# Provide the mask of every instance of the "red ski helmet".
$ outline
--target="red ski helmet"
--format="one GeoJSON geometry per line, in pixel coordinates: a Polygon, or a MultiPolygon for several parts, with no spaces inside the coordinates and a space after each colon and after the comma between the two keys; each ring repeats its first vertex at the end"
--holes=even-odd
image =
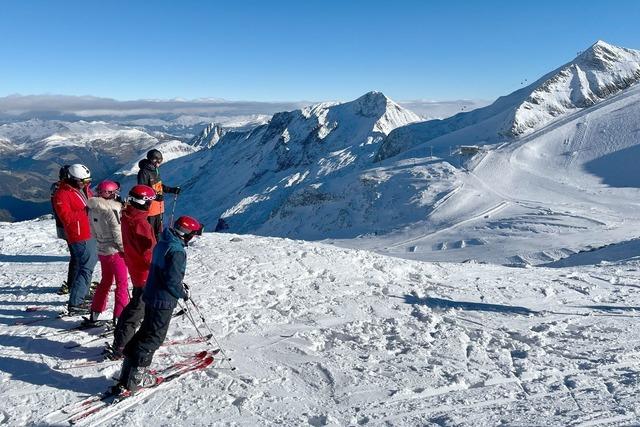
{"type": "Polygon", "coordinates": [[[195,236],[201,236],[204,228],[195,218],[188,216],[181,216],[174,222],[173,230],[179,237],[183,239],[186,244],[195,236]]]}
{"type": "Polygon", "coordinates": [[[119,183],[112,181],[108,180],[104,180],[97,186],[96,190],[99,196],[106,199],[110,199],[115,198],[120,188],[119,183]]]}
{"type": "Polygon", "coordinates": [[[129,196],[127,199],[128,202],[135,207],[142,210],[148,210],[150,206],[152,201],[156,199],[156,194],[154,190],[150,187],[145,185],[135,185],[129,192],[129,196]]]}

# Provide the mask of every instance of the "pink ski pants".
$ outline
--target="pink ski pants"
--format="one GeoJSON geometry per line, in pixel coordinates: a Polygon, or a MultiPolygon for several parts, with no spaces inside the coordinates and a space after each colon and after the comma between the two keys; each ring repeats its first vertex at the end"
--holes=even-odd
{"type": "Polygon", "coordinates": [[[109,292],[115,277],[116,287],[115,292],[114,317],[119,317],[124,308],[129,303],[128,280],[128,274],[122,253],[116,253],[111,255],[99,255],[102,273],[101,281],[97,287],[92,301],[91,310],[100,313],[104,312],[106,308],[109,292]]]}

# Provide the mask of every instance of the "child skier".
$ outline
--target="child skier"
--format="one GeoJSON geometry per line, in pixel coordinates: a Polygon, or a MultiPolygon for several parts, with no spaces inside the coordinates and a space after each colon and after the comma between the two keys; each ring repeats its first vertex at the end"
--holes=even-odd
{"type": "Polygon", "coordinates": [[[154,384],[156,380],[155,376],[146,369],[151,363],[154,353],[164,342],[174,309],[178,304],[178,299],[189,300],[189,289],[182,284],[187,265],[187,255],[184,249],[194,237],[202,234],[202,225],[194,218],[187,216],[182,216],[176,220],[172,228],[165,229],[160,240],[153,251],[153,258],[151,262],[151,269],[144,291],[143,299],[145,303],[144,318],[139,330],[127,344],[124,349],[125,356],[120,374],[119,387],[135,392],[141,387],[146,387],[154,384]]]}
{"type": "Polygon", "coordinates": [[[188,216],[181,216],[176,221],[172,228],[165,229],[160,240],[154,249],[150,273],[144,291],[145,313],[141,327],[126,345],[124,351],[125,358],[122,367],[118,387],[134,392],[142,387],[153,385],[156,381],[156,377],[145,369],[151,364],[154,353],[163,342],[166,336],[174,308],[177,306],[178,299],[189,300],[189,290],[183,284],[183,280],[186,269],[186,253],[184,248],[194,236],[202,234],[203,226],[195,219],[188,216]]]}
{"type": "Polygon", "coordinates": [[[130,340],[139,326],[144,316],[144,304],[142,296],[151,264],[153,248],[156,244],[155,236],[151,225],[147,220],[149,207],[155,198],[155,191],[150,187],[143,185],[136,185],[130,190],[125,207],[122,213],[122,222],[121,226],[124,249],[124,259],[129,271],[133,286],[132,297],[119,318],[114,334],[114,339],[112,345],[107,345],[105,352],[106,357],[113,360],[123,358],[122,352],[126,343],[130,340]]]}
{"type": "Polygon", "coordinates": [[[124,250],[120,225],[122,204],[117,200],[119,184],[113,181],[105,180],[100,183],[97,188],[98,197],[89,198],[88,202],[91,228],[98,245],[98,257],[101,265],[102,275],[101,280],[96,289],[91,305],[90,322],[97,322],[99,316],[106,308],[109,291],[115,278],[116,285],[115,294],[115,302],[113,312],[113,318],[114,324],[129,301],[127,269],[124,259],[124,250]]]}

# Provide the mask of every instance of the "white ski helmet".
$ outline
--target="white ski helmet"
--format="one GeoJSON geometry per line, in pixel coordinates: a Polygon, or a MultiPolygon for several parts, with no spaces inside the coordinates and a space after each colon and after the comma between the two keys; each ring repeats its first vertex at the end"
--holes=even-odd
{"type": "Polygon", "coordinates": [[[85,181],[91,179],[91,174],[89,169],[85,165],[81,164],[72,164],[68,169],[68,174],[69,178],[80,181],[85,181]]]}

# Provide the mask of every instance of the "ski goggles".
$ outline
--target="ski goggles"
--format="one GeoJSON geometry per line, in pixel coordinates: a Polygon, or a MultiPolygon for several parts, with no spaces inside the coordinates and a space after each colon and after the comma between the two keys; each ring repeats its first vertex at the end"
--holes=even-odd
{"type": "Polygon", "coordinates": [[[102,191],[98,193],[101,197],[106,198],[112,197],[119,196],[119,190],[109,190],[105,191],[102,191]]]}
{"type": "Polygon", "coordinates": [[[182,227],[175,227],[174,230],[187,241],[191,240],[193,237],[202,235],[204,230],[204,226],[202,224],[199,229],[193,230],[188,230],[182,227]]]}
{"type": "Polygon", "coordinates": [[[129,196],[127,200],[135,202],[139,204],[144,204],[151,201],[155,200],[157,198],[154,196],[144,196],[140,198],[135,197],[133,196],[129,196]]]}

